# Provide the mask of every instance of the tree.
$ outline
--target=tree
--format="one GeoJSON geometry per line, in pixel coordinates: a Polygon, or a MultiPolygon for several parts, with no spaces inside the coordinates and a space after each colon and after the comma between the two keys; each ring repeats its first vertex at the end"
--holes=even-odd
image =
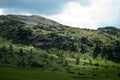
{"type": "Polygon", "coordinates": [[[115,52],[120,52],[120,41],[115,41],[115,52]]]}
{"type": "Polygon", "coordinates": [[[99,53],[101,51],[100,47],[98,43],[96,43],[94,50],[95,53],[99,53]]]}
{"type": "Polygon", "coordinates": [[[62,54],[60,57],[60,62],[63,63],[64,61],[64,56],[62,54]]]}
{"type": "Polygon", "coordinates": [[[21,58],[20,59],[19,66],[25,67],[26,66],[25,55],[24,57],[24,52],[22,48],[20,48],[19,53],[19,54],[21,58]]]}
{"type": "Polygon", "coordinates": [[[13,47],[11,43],[9,46],[10,55],[11,54],[13,53],[13,47]]]}
{"type": "Polygon", "coordinates": [[[7,47],[6,46],[2,46],[1,50],[2,52],[6,52],[7,51],[7,47]]]}
{"type": "Polygon", "coordinates": [[[85,45],[82,44],[81,47],[81,51],[80,51],[83,55],[86,51],[86,49],[85,45]]]}
{"type": "Polygon", "coordinates": [[[68,66],[69,65],[68,60],[65,60],[65,66],[68,66]]]}
{"type": "Polygon", "coordinates": [[[25,55],[24,54],[22,47],[21,49],[20,47],[19,54],[21,56],[25,55]]]}
{"type": "Polygon", "coordinates": [[[31,65],[33,62],[33,51],[32,48],[29,52],[28,63],[29,64],[31,65]]]}
{"type": "Polygon", "coordinates": [[[93,52],[93,56],[96,57],[98,56],[101,51],[101,44],[103,43],[99,42],[96,42],[93,52]]]}
{"type": "Polygon", "coordinates": [[[20,63],[20,66],[25,67],[26,65],[25,58],[23,57],[20,63]]]}
{"type": "Polygon", "coordinates": [[[76,65],[79,65],[80,61],[80,58],[76,58],[76,65]]]}
{"type": "Polygon", "coordinates": [[[50,58],[53,62],[54,58],[52,55],[50,58]]]}
{"type": "Polygon", "coordinates": [[[32,30],[30,28],[19,26],[21,27],[18,27],[17,33],[17,37],[19,41],[23,43],[28,40],[28,37],[32,35],[32,30]]]}
{"type": "Polygon", "coordinates": [[[92,65],[92,61],[93,60],[89,59],[89,64],[92,65]]]}
{"type": "Polygon", "coordinates": [[[63,51],[61,49],[58,54],[58,59],[59,59],[61,63],[63,63],[65,59],[65,55],[63,51]]]}

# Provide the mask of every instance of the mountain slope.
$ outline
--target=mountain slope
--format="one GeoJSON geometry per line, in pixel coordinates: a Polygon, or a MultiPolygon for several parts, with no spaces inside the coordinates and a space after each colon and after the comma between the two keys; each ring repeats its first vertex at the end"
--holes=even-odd
{"type": "Polygon", "coordinates": [[[120,29],[118,29],[114,27],[108,27],[100,28],[97,30],[74,28],[60,24],[56,22],[39,16],[34,16],[12,15],[3,15],[1,16],[0,17],[0,79],[5,80],[11,79],[22,80],[26,79],[35,80],[54,80],[52,79],[61,80],[119,80],[120,78],[120,29]]]}
{"type": "Polygon", "coordinates": [[[1,18],[0,22],[3,22],[9,20],[15,20],[20,21],[26,24],[37,25],[38,24],[42,24],[48,26],[46,25],[53,26],[57,26],[62,25],[52,20],[39,16],[35,15],[31,16],[17,15],[11,15],[3,16],[5,15],[1,16],[0,17],[1,18]]]}
{"type": "Polygon", "coordinates": [[[60,24],[54,21],[47,19],[43,17],[37,16],[32,16],[14,15],[8,15],[4,16],[0,16],[0,35],[5,38],[7,38],[13,40],[13,43],[19,44],[30,45],[36,47],[38,47],[44,49],[55,48],[63,50],[77,52],[82,54],[89,53],[96,57],[99,55],[100,55],[103,57],[107,56],[108,59],[115,60],[120,60],[120,51],[119,53],[120,45],[120,37],[119,39],[120,33],[120,29],[119,29],[112,27],[99,28],[98,30],[94,30],[84,29],[74,28],[60,24]]]}

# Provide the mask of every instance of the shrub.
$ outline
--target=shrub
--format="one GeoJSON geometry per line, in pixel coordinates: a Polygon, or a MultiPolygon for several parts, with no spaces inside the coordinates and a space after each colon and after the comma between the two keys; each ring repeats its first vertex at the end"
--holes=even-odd
{"type": "Polygon", "coordinates": [[[39,63],[34,61],[35,62],[32,62],[31,66],[34,67],[43,67],[45,66],[39,63]]]}
{"type": "Polygon", "coordinates": [[[92,65],[92,61],[93,60],[89,59],[89,64],[92,65]]]}
{"type": "Polygon", "coordinates": [[[91,75],[96,76],[98,75],[94,73],[91,75]]]}
{"type": "Polygon", "coordinates": [[[118,73],[118,77],[120,77],[120,73],[118,73]]]}
{"type": "Polygon", "coordinates": [[[110,65],[106,65],[105,67],[104,65],[104,68],[108,68],[109,66],[110,65]]]}
{"type": "Polygon", "coordinates": [[[78,75],[85,75],[83,73],[79,73],[78,71],[78,75]]]}
{"type": "Polygon", "coordinates": [[[63,65],[68,66],[69,65],[68,60],[65,60],[65,64],[63,65]]]}
{"type": "Polygon", "coordinates": [[[50,58],[53,62],[54,58],[52,55],[50,58]]]}
{"type": "Polygon", "coordinates": [[[69,71],[70,74],[74,74],[74,72],[73,71],[69,71]]]}
{"type": "Polygon", "coordinates": [[[99,66],[99,63],[97,63],[93,65],[98,66],[99,66]]]}
{"type": "Polygon", "coordinates": [[[79,58],[76,58],[76,65],[79,65],[80,61],[79,58]]]}

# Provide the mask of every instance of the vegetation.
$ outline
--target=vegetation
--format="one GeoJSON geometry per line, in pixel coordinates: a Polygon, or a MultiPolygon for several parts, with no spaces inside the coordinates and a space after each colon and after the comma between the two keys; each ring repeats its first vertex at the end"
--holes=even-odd
{"type": "Polygon", "coordinates": [[[58,23],[39,16],[30,16],[12,15],[8,15],[6,16],[0,16],[0,79],[5,80],[24,80],[22,79],[37,80],[39,79],[44,80],[54,80],[52,79],[59,80],[119,80],[120,78],[120,36],[120,29],[118,29],[114,27],[110,27],[100,28],[97,30],[82,29],[69,27],[69,26],[62,25],[58,23]]]}

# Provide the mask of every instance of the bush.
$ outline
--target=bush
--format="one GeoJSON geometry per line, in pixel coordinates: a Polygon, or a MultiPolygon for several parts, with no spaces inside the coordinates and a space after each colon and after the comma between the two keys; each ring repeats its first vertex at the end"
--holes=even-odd
{"type": "Polygon", "coordinates": [[[80,61],[80,59],[78,58],[76,58],[76,65],[79,65],[80,61]]]}
{"type": "Polygon", "coordinates": [[[45,66],[41,64],[36,62],[32,62],[31,66],[34,67],[43,67],[45,66]]]}
{"type": "Polygon", "coordinates": [[[52,55],[50,58],[53,62],[54,58],[52,55]]]}
{"type": "Polygon", "coordinates": [[[66,60],[65,59],[65,64],[63,65],[68,66],[69,64],[67,60],[66,60]]]}
{"type": "Polygon", "coordinates": [[[78,71],[78,75],[85,75],[83,73],[79,73],[78,71]]]}
{"type": "Polygon", "coordinates": [[[94,73],[91,75],[96,76],[98,75],[94,73]]]}
{"type": "Polygon", "coordinates": [[[120,73],[118,73],[118,77],[120,77],[120,73]]]}
{"type": "Polygon", "coordinates": [[[99,66],[99,63],[95,63],[97,64],[94,64],[94,66],[99,66]]]}
{"type": "Polygon", "coordinates": [[[108,68],[109,66],[110,65],[106,65],[105,67],[104,65],[104,68],[108,68]]]}

